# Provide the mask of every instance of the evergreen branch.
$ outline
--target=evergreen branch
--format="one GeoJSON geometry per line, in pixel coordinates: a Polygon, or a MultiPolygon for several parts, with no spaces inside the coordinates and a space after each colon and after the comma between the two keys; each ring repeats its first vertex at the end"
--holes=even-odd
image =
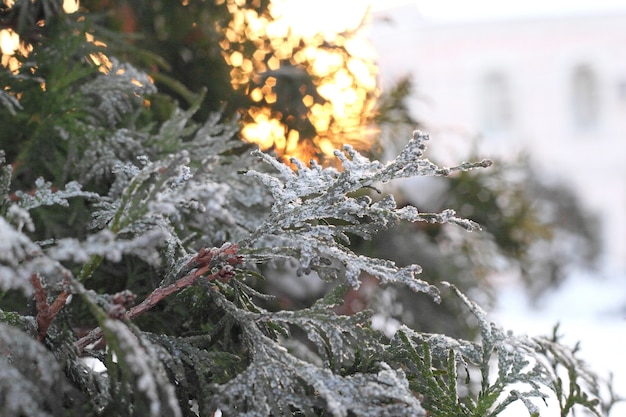
{"type": "MultiPolygon", "coordinates": [[[[411,259],[397,262],[365,256],[350,243],[354,236],[370,239],[402,222],[453,224],[471,232],[481,227],[448,209],[428,214],[410,206],[398,207],[393,195],[373,194],[382,183],[415,176],[447,176],[491,165],[490,161],[467,162],[444,168],[423,157],[429,136],[416,130],[405,148],[390,162],[371,161],[348,146],[334,152],[341,170],[292,160],[295,170],[237,139],[238,124],[222,112],[211,114],[204,124],[196,121],[207,90],[194,94],[172,79],[162,79],[190,103],[185,111],[171,102],[166,116],[146,107],[157,90],[146,73],[111,57],[109,73],[100,72],[93,54],[112,51],[85,41],[89,18],[78,25],[34,24],[59,13],[61,0],[17,0],[13,8],[0,3],[1,23],[38,38],[18,73],[2,71],[0,76],[7,86],[0,93],[4,146],[12,164],[0,153],[0,410],[9,416],[60,415],[125,415],[168,416],[224,414],[250,416],[442,416],[495,417],[515,403],[523,404],[532,417],[545,397],[554,394],[563,417],[581,408],[600,416],[611,404],[600,402],[599,379],[559,339],[520,337],[497,326],[478,305],[453,286],[452,291],[478,323],[481,339],[473,341],[416,331],[402,325],[390,341],[372,328],[372,313],[365,311],[348,316],[335,314],[348,299],[345,288],[358,287],[363,276],[375,276],[380,282],[401,283],[438,301],[442,296],[434,285],[418,278],[422,268],[411,259]],[[286,260],[285,280],[312,273],[340,284],[321,299],[309,294],[300,310],[287,310],[273,279],[263,279],[286,260]],[[86,367],[86,356],[100,360],[106,369],[100,373],[86,367]],[[34,301],[35,318],[26,314],[30,309],[23,300],[34,301]],[[78,326],[96,321],[86,336],[78,326]],[[80,303],[67,304],[72,293],[80,303]],[[135,294],[146,294],[137,305],[135,294]]],[[[162,13],[176,2],[160,2],[162,13]]],[[[208,10],[226,11],[226,4],[208,10]]]]}
{"type": "Polygon", "coordinates": [[[4,107],[4,108],[8,110],[11,115],[16,115],[17,111],[23,109],[23,108],[18,99],[8,92],[0,89],[0,102],[4,107]]]}

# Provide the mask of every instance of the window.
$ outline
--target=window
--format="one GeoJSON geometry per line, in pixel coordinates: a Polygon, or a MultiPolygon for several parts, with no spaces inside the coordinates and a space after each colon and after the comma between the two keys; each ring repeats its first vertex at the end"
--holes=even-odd
{"type": "Polygon", "coordinates": [[[498,133],[506,131],[510,128],[513,120],[513,116],[510,87],[507,77],[501,73],[490,73],[483,78],[481,87],[482,115],[482,127],[485,133],[498,133]]]}
{"type": "Polygon", "coordinates": [[[578,129],[587,130],[591,130],[598,127],[599,119],[599,96],[597,79],[592,68],[587,65],[580,65],[574,68],[571,78],[571,114],[573,126],[578,129]]]}

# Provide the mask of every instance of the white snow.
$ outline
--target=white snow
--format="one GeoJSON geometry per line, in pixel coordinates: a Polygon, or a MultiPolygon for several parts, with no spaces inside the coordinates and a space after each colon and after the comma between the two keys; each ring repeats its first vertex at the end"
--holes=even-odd
{"type": "MultiPolygon", "coordinates": [[[[491,318],[505,328],[513,330],[515,334],[540,335],[550,335],[555,324],[560,323],[559,331],[566,345],[573,346],[580,341],[580,349],[579,357],[587,362],[600,375],[607,378],[612,372],[614,380],[614,392],[626,398],[626,272],[615,271],[600,274],[582,273],[575,274],[566,281],[561,288],[555,290],[538,300],[536,308],[531,305],[520,282],[502,283],[497,306],[491,313],[491,318]]],[[[528,416],[524,409],[515,407],[502,414],[502,417],[528,416]]],[[[613,417],[626,415],[626,403],[618,403],[610,413],[613,417]]],[[[558,410],[552,408],[541,415],[547,417],[558,416],[558,410]]]]}

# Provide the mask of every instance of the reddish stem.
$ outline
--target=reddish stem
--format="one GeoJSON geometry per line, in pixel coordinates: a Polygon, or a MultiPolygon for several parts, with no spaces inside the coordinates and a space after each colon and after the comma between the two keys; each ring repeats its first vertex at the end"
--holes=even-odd
{"type": "MultiPolygon", "coordinates": [[[[54,301],[51,306],[48,302],[48,294],[42,284],[40,275],[36,273],[29,278],[35,291],[34,296],[36,303],[37,314],[36,318],[38,330],[38,340],[41,341],[46,337],[48,330],[53,320],[60,310],[62,309],[71,293],[67,290],[63,290],[54,301]]],[[[67,282],[67,276],[65,276],[63,281],[67,282]]]]}
{"type": "MultiPolygon", "coordinates": [[[[218,256],[223,257],[227,264],[222,266],[217,272],[205,276],[208,281],[218,280],[221,281],[228,281],[234,274],[231,267],[242,263],[242,258],[237,255],[238,247],[234,244],[230,245],[225,245],[218,249],[216,248],[207,249],[203,248],[189,262],[185,268],[195,268],[192,272],[184,276],[173,283],[164,287],[159,287],[154,290],[139,304],[133,307],[124,314],[125,318],[132,320],[152,308],[161,301],[172,294],[190,286],[194,284],[196,280],[208,272],[212,267],[211,263],[218,256]]],[[[90,344],[102,338],[103,334],[102,328],[98,327],[89,332],[87,335],[79,339],[75,344],[81,350],[90,344]]]]}

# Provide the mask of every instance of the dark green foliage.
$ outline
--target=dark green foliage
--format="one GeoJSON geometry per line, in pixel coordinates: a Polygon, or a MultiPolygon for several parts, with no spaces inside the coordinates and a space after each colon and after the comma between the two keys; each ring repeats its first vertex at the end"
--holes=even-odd
{"type": "MultiPolygon", "coordinates": [[[[141,0],[115,1],[86,0],[81,4],[95,13],[90,17],[99,23],[97,31],[98,37],[107,44],[114,54],[127,62],[148,69],[161,93],[155,103],[167,112],[172,106],[172,97],[186,108],[195,102],[195,92],[207,89],[207,99],[202,102],[198,112],[198,119],[203,120],[211,113],[222,109],[231,112],[247,104],[248,100],[244,94],[235,92],[231,86],[230,68],[223,59],[219,43],[224,37],[220,30],[226,27],[232,18],[227,2],[192,0],[187,2],[163,0],[146,2],[141,0]]],[[[268,0],[245,1],[245,8],[261,13],[267,10],[268,0]]],[[[251,42],[245,46],[249,51],[255,45],[251,42]]]]}
{"type": "Polygon", "coordinates": [[[42,21],[50,22],[63,15],[63,0],[46,0],[24,1],[19,0],[14,2],[3,2],[0,5],[0,22],[2,29],[11,29],[21,36],[20,37],[28,42],[31,42],[38,39],[41,34],[38,23],[42,21]],[[10,7],[6,3],[14,3],[10,7]]]}

